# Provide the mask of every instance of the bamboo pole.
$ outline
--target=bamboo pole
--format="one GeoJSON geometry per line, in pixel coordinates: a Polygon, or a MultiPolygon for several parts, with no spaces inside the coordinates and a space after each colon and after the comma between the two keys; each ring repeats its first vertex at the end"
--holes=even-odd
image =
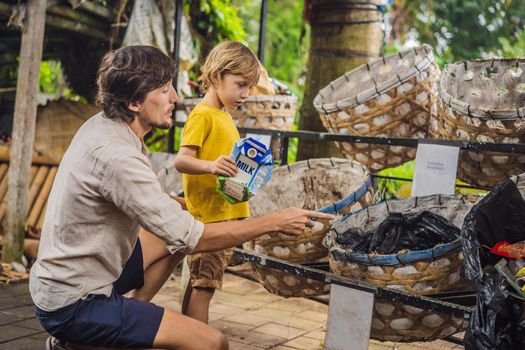
{"type": "MultiPolygon", "coordinates": [[[[33,152],[32,159],[32,163],[38,165],[44,165],[55,166],[59,164],[60,163],[56,161],[49,157],[42,155],[34,154],[33,152]]],[[[10,160],[10,147],[4,146],[0,146],[0,162],[9,162],[10,160]]]]}
{"type": "Polygon", "coordinates": [[[46,201],[43,209],[40,214],[38,221],[36,225],[36,227],[40,229],[40,231],[43,227],[43,223],[47,209],[47,201],[46,201]]]}
{"type": "MultiPolygon", "coordinates": [[[[0,184],[0,199],[4,199],[0,202],[0,221],[1,223],[4,218],[5,212],[6,212],[7,204],[7,198],[3,198],[7,192],[8,186],[8,175],[6,175],[0,184]],[[5,184],[4,182],[5,179],[5,184]]],[[[32,183],[36,175],[38,168],[34,165],[31,169],[30,180],[29,184],[30,183],[32,183]]]]}
{"type": "Polygon", "coordinates": [[[39,168],[39,169],[33,182],[30,186],[28,197],[28,209],[31,209],[38,195],[41,191],[44,183],[48,175],[49,171],[49,167],[45,166],[43,166],[39,168]]]}
{"type": "MultiPolygon", "coordinates": [[[[7,175],[7,168],[5,172],[2,176],[0,182],[0,203],[2,202],[7,191],[8,176],[7,175]]],[[[3,165],[6,163],[2,164],[3,165]]]]}
{"type": "Polygon", "coordinates": [[[32,184],[36,176],[37,172],[39,168],[38,166],[32,166],[31,169],[30,180],[30,184],[32,184]]]}
{"type": "Polygon", "coordinates": [[[36,260],[38,254],[39,244],[41,242],[37,239],[28,239],[27,237],[24,241],[23,250],[24,255],[27,257],[31,260],[36,260]]]}
{"type": "Polygon", "coordinates": [[[46,177],[44,184],[41,189],[33,205],[32,205],[30,213],[26,221],[26,227],[35,227],[42,210],[46,202],[52,185],[57,171],[57,167],[52,167],[46,177]]]}
{"type": "Polygon", "coordinates": [[[28,210],[28,193],[31,164],[37,107],[37,101],[36,96],[38,91],[40,63],[42,58],[45,24],[46,0],[28,0],[26,4],[27,9],[22,30],[20,54],[20,61],[18,73],[13,130],[13,138],[10,161],[7,200],[6,220],[2,258],[5,262],[20,261],[22,257],[25,232],[25,222],[28,210]]]}
{"type": "MultiPolygon", "coordinates": [[[[24,239],[23,248],[23,253],[28,257],[34,261],[37,257],[38,250],[39,246],[39,240],[35,239],[24,239]]],[[[4,237],[0,236],[0,248],[2,247],[3,243],[3,238],[4,237]]],[[[1,268],[0,271],[1,273],[1,268]]]]}
{"type": "Polygon", "coordinates": [[[2,180],[7,173],[8,169],[8,165],[7,163],[4,163],[0,164],[0,181],[2,180]]]}

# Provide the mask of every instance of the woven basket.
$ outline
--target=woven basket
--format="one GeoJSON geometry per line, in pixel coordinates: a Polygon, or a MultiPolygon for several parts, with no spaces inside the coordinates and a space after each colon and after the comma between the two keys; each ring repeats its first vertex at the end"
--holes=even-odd
{"type": "MultiPolygon", "coordinates": [[[[436,115],[437,79],[439,68],[435,65],[431,46],[424,45],[419,48],[384,57],[346,73],[321,90],[314,100],[314,104],[326,129],[333,133],[367,136],[422,138],[427,137],[428,125],[431,117],[436,115]]],[[[361,143],[338,143],[339,148],[345,156],[356,160],[374,170],[397,166],[415,157],[415,149],[397,146],[386,146],[361,143]]]]}
{"type": "MultiPolygon", "coordinates": [[[[357,210],[371,204],[373,199],[373,191],[371,185],[371,179],[367,169],[359,163],[350,160],[330,158],[331,159],[317,159],[298,162],[292,165],[280,167],[274,170],[271,181],[254,197],[250,201],[250,208],[253,216],[259,216],[292,206],[329,213],[346,213],[351,210],[357,210]]],[[[329,223],[323,220],[315,221],[313,227],[307,230],[301,236],[289,236],[279,232],[267,234],[245,244],[245,249],[262,254],[296,263],[312,263],[327,257],[327,249],[322,245],[322,241],[329,228],[329,223]]],[[[323,283],[310,281],[292,274],[284,273],[254,264],[253,267],[259,279],[266,289],[273,293],[283,296],[309,296],[327,293],[328,287],[323,283]]]]}
{"type": "MultiPolygon", "coordinates": [[[[428,295],[453,290],[460,290],[465,287],[465,283],[460,277],[459,271],[463,263],[460,240],[438,245],[431,249],[416,251],[405,250],[396,254],[383,255],[354,252],[339,245],[335,240],[339,235],[351,228],[363,234],[373,233],[390,212],[399,212],[405,214],[412,214],[426,210],[445,217],[460,228],[464,218],[473,204],[455,196],[435,196],[415,197],[403,200],[385,202],[369,207],[344,218],[335,223],[324,241],[329,250],[329,261],[331,270],[337,274],[371,283],[379,286],[392,288],[419,295],[428,295]]],[[[408,342],[442,338],[465,329],[467,322],[444,315],[437,315],[432,312],[408,306],[382,298],[376,298],[374,309],[371,333],[372,338],[384,341],[401,341],[408,342]]]]}
{"type": "MultiPolygon", "coordinates": [[[[227,110],[232,116],[234,121],[238,127],[256,128],[277,130],[288,131],[292,129],[295,115],[297,99],[295,96],[281,95],[260,95],[256,96],[249,96],[244,104],[233,110],[227,110]]],[[[200,98],[186,98],[178,103],[178,108],[184,110],[188,115],[201,100],[200,98]]]]}
{"type": "MultiPolygon", "coordinates": [[[[494,59],[492,60],[479,60],[450,64],[445,67],[439,83],[438,120],[432,123],[430,131],[435,136],[446,139],[488,142],[515,143],[525,143],[525,59],[494,59]]],[[[519,174],[525,171],[525,154],[518,154],[490,152],[461,151],[457,177],[474,185],[492,187],[505,180],[510,176],[519,174]]]]}

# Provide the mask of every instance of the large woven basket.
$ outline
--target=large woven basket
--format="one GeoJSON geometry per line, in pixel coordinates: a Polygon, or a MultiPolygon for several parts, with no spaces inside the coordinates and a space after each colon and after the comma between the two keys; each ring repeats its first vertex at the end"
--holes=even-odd
{"type": "MultiPolygon", "coordinates": [[[[423,138],[427,136],[429,120],[436,115],[437,85],[438,68],[435,64],[431,46],[425,45],[418,48],[381,58],[367,64],[362,65],[338,78],[321,90],[314,100],[314,104],[326,129],[335,133],[365,136],[423,138]]],[[[339,143],[339,148],[345,156],[356,160],[374,170],[396,166],[415,157],[415,149],[397,146],[386,146],[361,143],[339,143]]]]}
{"type": "MultiPolygon", "coordinates": [[[[291,165],[278,168],[274,170],[271,181],[254,197],[250,201],[251,216],[259,216],[292,206],[329,213],[346,213],[351,210],[357,210],[371,204],[373,200],[373,191],[371,185],[371,179],[367,169],[355,161],[331,158],[332,159],[316,159],[298,162],[291,165]]],[[[319,220],[301,236],[289,236],[278,232],[267,234],[245,244],[245,249],[262,254],[296,263],[313,263],[327,256],[327,249],[322,245],[322,241],[329,228],[328,222],[319,220]]],[[[253,267],[259,280],[270,292],[283,296],[307,296],[323,294],[328,291],[329,286],[323,283],[313,281],[290,274],[253,264],[253,267]]]]}
{"type": "MultiPolygon", "coordinates": [[[[432,123],[431,133],[445,139],[487,142],[516,143],[525,143],[525,59],[492,59],[461,62],[447,65],[444,70],[439,83],[438,120],[432,123]]],[[[492,187],[505,180],[510,176],[519,174],[525,171],[525,154],[518,154],[491,152],[461,151],[458,169],[458,177],[474,185],[492,187]]]]}
{"type": "MultiPolygon", "coordinates": [[[[466,285],[460,277],[459,271],[463,263],[463,257],[459,238],[452,242],[435,246],[431,249],[416,251],[405,250],[395,254],[384,255],[360,253],[345,248],[336,242],[337,237],[351,228],[362,234],[372,234],[389,214],[393,212],[407,214],[416,213],[425,210],[445,217],[460,228],[464,218],[470,209],[472,204],[460,198],[449,196],[434,195],[436,196],[415,197],[403,200],[383,202],[359,211],[336,222],[325,238],[324,243],[329,250],[329,261],[331,270],[337,274],[371,283],[379,286],[393,288],[414,294],[427,295],[453,290],[462,290],[466,285]]],[[[371,337],[383,341],[412,341],[431,340],[445,337],[465,329],[467,322],[444,315],[440,315],[421,309],[405,305],[382,298],[376,298],[371,329],[371,337]]]]}

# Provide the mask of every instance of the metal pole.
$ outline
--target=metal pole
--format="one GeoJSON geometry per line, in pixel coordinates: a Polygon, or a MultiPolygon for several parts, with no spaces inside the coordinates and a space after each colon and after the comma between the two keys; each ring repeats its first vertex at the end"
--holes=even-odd
{"type": "Polygon", "coordinates": [[[263,65],[264,63],[264,52],[265,44],[266,28],[266,24],[268,8],[267,0],[262,0],[261,4],[260,23],[259,37],[258,48],[258,58],[263,65]]]}
{"type": "MultiPolygon", "coordinates": [[[[179,52],[180,50],[181,24],[182,17],[183,11],[182,4],[183,0],[176,0],[175,9],[175,27],[174,40],[173,59],[174,59],[177,72],[173,80],[173,86],[177,91],[178,81],[178,72],[180,64],[179,52]]],[[[173,125],[168,134],[168,153],[174,153],[175,129],[173,125]]],[[[175,118],[176,109],[175,107],[173,114],[173,118],[175,118]]]]}
{"type": "Polygon", "coordinates": [[[285,135],[281,135],[280,138],[280,165],[287,165],[288,161],[288,155],[289,141],[289,137],[285,135]]]}

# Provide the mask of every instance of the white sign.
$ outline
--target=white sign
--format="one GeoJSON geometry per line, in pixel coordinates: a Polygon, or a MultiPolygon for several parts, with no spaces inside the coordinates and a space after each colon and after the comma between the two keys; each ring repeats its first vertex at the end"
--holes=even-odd
{"type": "Polygon", "coordinates": [[[363,291],[339,285],[332,283],[330,292],[327,328],[324,347],[325,350],[368,350],[374,301],[374,293],[363,291]]]}
{"type": "Polygon", "coordinates": [[[459,147],[442,145],[424,142],[419,142],[416,155],[414,175],[412,186],[412,196],[420,196],[437,194],[454,195],[458,159],[459,153],[459,147]]]}

